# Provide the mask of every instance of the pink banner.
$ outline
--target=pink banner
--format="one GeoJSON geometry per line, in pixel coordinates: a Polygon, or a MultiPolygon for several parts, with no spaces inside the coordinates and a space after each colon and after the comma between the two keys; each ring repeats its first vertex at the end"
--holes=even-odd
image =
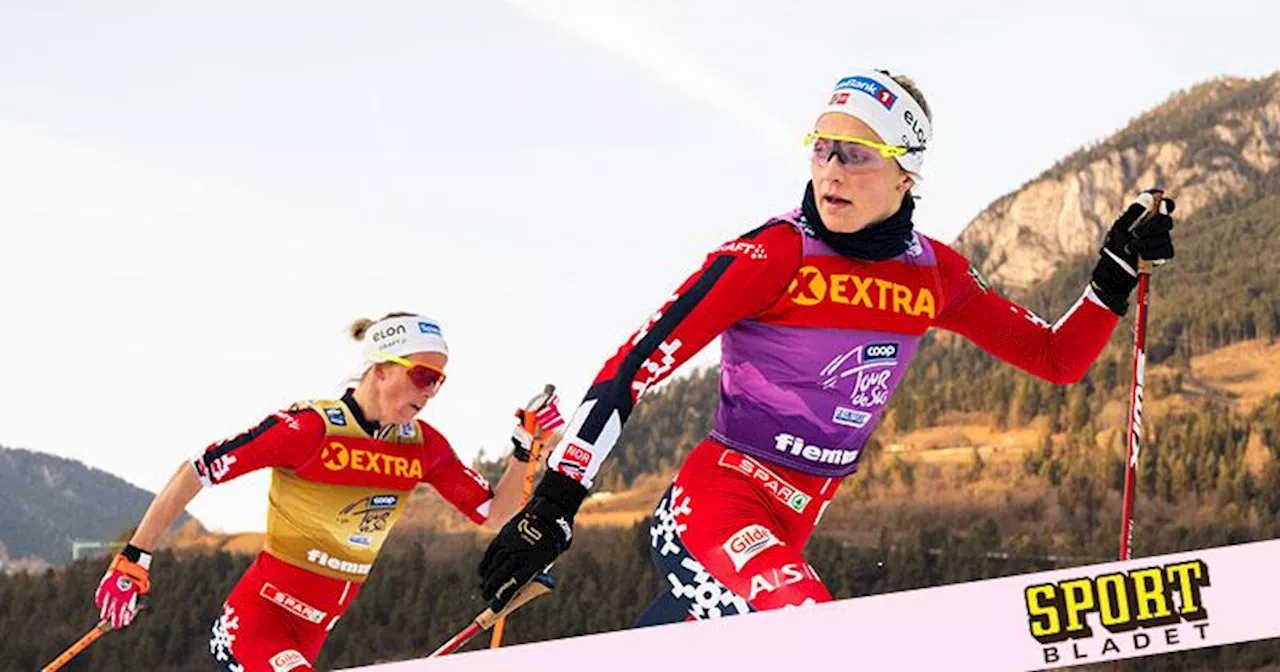
{"type": "Polygon", "coordinates": [[[853,599],[793,609],[565,639],[443,657],[358,668],[383,672],[474,670],[547,670],[590,664],[618,672],[704,665],[708,669],[793,669],[805,665],[856,664],[857,669],[930,670],[945,669],[1036,670],[1171,653],[1211,646],[1280,637],[1280,621],[1271,614],[1280,597],[1275,568],[1280,566],[1280,540],[1276,540],[853,599]]]}

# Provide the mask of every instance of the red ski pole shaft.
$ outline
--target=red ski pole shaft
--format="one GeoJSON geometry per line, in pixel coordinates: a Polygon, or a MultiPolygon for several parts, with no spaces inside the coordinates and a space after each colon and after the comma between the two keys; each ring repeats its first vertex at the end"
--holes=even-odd
{"type": "MultiPolygon", "coordinates": [[[[1124,561],[1132,559],[1133,545],[1133,502],[1141,446],[1142,416],[1146,355],[1146,331],[1150,291],[1149,285],[1152,263],[1139,259],[1138,266],[1137,309],[1136,313],[1132,378],[1130,390],[1128,426],[1126,435],[1127,445],[1127,454],[1122,516],[1119,560],[1124,561]]],[[[1154,205],[1146,218],[1159,212],[1163,193],[1156,191],[1154,205]]],[[[1122,671],[1122,661],[1116,661],[1116,672],[1122,671]]]]}

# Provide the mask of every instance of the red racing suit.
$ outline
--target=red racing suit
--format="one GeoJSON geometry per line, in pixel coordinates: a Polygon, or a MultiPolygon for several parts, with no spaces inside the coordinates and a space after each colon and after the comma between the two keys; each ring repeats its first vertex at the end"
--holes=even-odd
{"type": "Polygon", "coordinates": [[[190,461],[204,485],[210,486],[262,468],[272,468],[267,531],[264,550],[233,589],[212,629],[210,650],[221,670],[244,672],[276,672],[310,669],[326,636],[356,596],[388,534],[418,483],[430,483],[445,499],[477,524],[486,521],[493,492],[483,477],[462,464],[440,432],[421,420],[398,426],[380,426],[366,419],[349,391],[341,400],[306,402],[274,414],[255,427],[230,439],[212,445],[190,461]]]}
{"type": "Polygon", "coordinates": [[[1063,384],[1078,381],[1103,348],[1119,319],[1089,290],[1053,325],[994,292],[964,257],[946,245],[914,231],[907,251],[887,261],[867,262],[839,255],[817,237],[798,208],[716,249],[603,367],[549,459],[550,466],[589,487],[640,396],[718,336],[722,337],[719,399],[713,431],[689,456],[655,514],[652,529],[654,558],[671,587],[640,620],[647,624],[827,600],[831,597],[800,551],[842,479],[856,471],[861,452],[927,329],[936,327],[959,334],[995,356],[1046,380],[1063,384]]]}

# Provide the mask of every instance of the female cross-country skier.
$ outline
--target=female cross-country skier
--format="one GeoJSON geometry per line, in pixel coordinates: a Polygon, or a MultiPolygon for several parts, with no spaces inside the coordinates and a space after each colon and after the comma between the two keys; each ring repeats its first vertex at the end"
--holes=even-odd
{"type": "Polygon", "coordinates": [[[931,115],[926,101],[910,78],[868,69],[839,79],[807,140],[812,149],[810,176],[800,206],[719,247],[605,364],[566,428],[531,501],[494,537],[479,567],[483,596],[495,609],[503,606],[517,589],[569,547],[576,512],[639,397],[719,335],[722,347],[718,405],[712,432],[691,451],[656,510],[652,528],[654,561],[669,586],[640,617],[639,625],[721,616],[831,600],[830,594],[801,551],[842,479],[855,472],[863,449],[926,331],[935,327],[955,332],[1002,360],[1058,385],[1078,382],[1109,339],[1137,282],[1137,258],[1158,263],[1173,258],[1171,201],[1166,200],[1144,221],[1157,199],[1149,192],[1138,197],[1109,229],[1090,282],[1074,305],[1053,325],[997,294],[963,256],[944,244],[913,230],[913,195],[931,137],[931,115]]]}
{"type": "MultiPolygon", "coordinates": [[[[299,403],[274,414],[242,434],[214,444],[182,466],[153,501],[128,545],[115,557],[96,592],[95,602],[114,628],[127,627],[137,614],[139,597],[149,593],[150,550],[200,490],[262,468],[272,468],[265,548],[233,589],[213,627],[210,649],[218,669],[228,672],[279,672],[283,670],[310,670],[326,637],[357,595],[391,529],[418,483],[429,483],[452,505],[476,523],[496,530],[517,510],[532,437],[518,425],[512,436],[516,449],[495,489],[458,459],[445,437],[428,423],[414,418],[444,383],[448,349],[438,322],[410,313],[393,313],[375,322],[361,319],[352,325],[352,336],[364,345],[364,369],[339,399],[299,403]]],[[[563,424],[555,400],[542,397],[529,404],[541,430],[554,433],[563,424]]]]}

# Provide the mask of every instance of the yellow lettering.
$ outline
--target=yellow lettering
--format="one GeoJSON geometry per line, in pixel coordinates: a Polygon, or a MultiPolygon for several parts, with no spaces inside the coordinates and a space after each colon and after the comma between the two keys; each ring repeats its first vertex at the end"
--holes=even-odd
{"type": "Polygon", "coordinates": [[[413,459],[409,471],[409,477],[417,479],[421,479],[423,476],[423,471],[421,461],[417,459],[413,459]]]}
{"type": "Polygon", "coordinates": [[[367,455],[366,451],[358,449],[351,450],[351,460],[350,465],[353,470],[358,471],[365,471],[366,469],[363,460],[367,455]]]}
{"type": "Polygon", "coordinates": [[[1067,618],[1067,632],[1084,632],[1086,637],[1090,630],[1081,615],[1095,608],[1095,603],[1092,580],[1088,578],[1077,579],[1060,583],[1064,599],[1064,608],[1067,618]]]}
{"type": "Polygon", "coordinates": [[[913,314],[911,302],[912,296],[911,290],[906,286],[894,284],[893,289],[893,312],[913,314]]]}
{"type": "Polygon", "coordinates": [[[332,442],[324,450],[322,458],[326,458],[324,462],[324,466],[329,469],[335,471],[343,470],[347,465],[350,458],[348,450],[340,443],[336,442],[332,442]]]}
{"type": "Polygon", "coordinates": [[[1052,600],[1056,592],[1054,585],[1050,584],[1026,587],[1025,596],[1029,615],[1031,619],[1031,632],[1035,638],[1052,637],[1060,633],[1061,627],[1057,608],[1052,604],[1046,606],[1043,602],[1052,600]]]}
{"type": "Polygon", "coordinates": [[[1133,580],[1138,608],[1138,620],[1144,622],[1152,620],[1167,618],[1172,614],[1164,588],[1163,573],[1159,567],[1133,571],[1130,575],[1133,580]]]}
{"type": "Polygon", "coordinates": [[[1114,631],[1113,627],[1127,624],[1131,618],[1129,605],[1127,584],[1123,573],[1116,573],[1099,577],[1097,581],[1097,592],[1102,625],[1114,631]],[[1109,585],[1113,590],[1108,590],[1109,585]]]}
{"type": "Polygon", "coordinates": [[[844,293],[845,288],[850,276],[846,274],[833,274],[830,280],[830,300],[836,303],[849,304],[850,300],[844,293]]]}
{"type": "Polygon", "coordinates": [[[1206,569],[1202,561],[1197,560],[1171,565],[1166,567],[1169,583],[1177,583],[1181,598],[1181,606],[1180,613],[1187,621],[1199,620],[1207,616],[1197,612],[1203,612],[1203,608],[1199,601],[1199,586],[1209,584],[1206,574],[1206,569]],[[1195,578],[1194,583],[1192,577],[1193,573],[1195,578]]]}
{"type": "Polygon", "coordinates": [[[851,301],[851,305],[855,305],[862,304],[869,308],[874,307],[869,296],[868,291],[874,278],[862,278],[858,276],[850,276],[851,281],[854,283],[856,293],[851,301]]]}
{"type": "Polygon", "coordinates": [[[875,282],[880,291],[879,292],[879,297],[878,308],[881,310],[887,310],[886,299],[886,290],[895,286],[895,283],[878,278],[874,278],[875,282]]]}
{"type": "Polygon", "coordinates": [[[394,462],[394,476],[403,478],[408,477],[408,460],[401,458],[397,458],[394,462]]]}
{"type": "Polygon", "coordinates": [[[913,313],[915,316],[926,315],[930,318],[935,318],[935,304],[933,295],[928,288],[921,287],[916,296],[916,301],[913,313]]]}

